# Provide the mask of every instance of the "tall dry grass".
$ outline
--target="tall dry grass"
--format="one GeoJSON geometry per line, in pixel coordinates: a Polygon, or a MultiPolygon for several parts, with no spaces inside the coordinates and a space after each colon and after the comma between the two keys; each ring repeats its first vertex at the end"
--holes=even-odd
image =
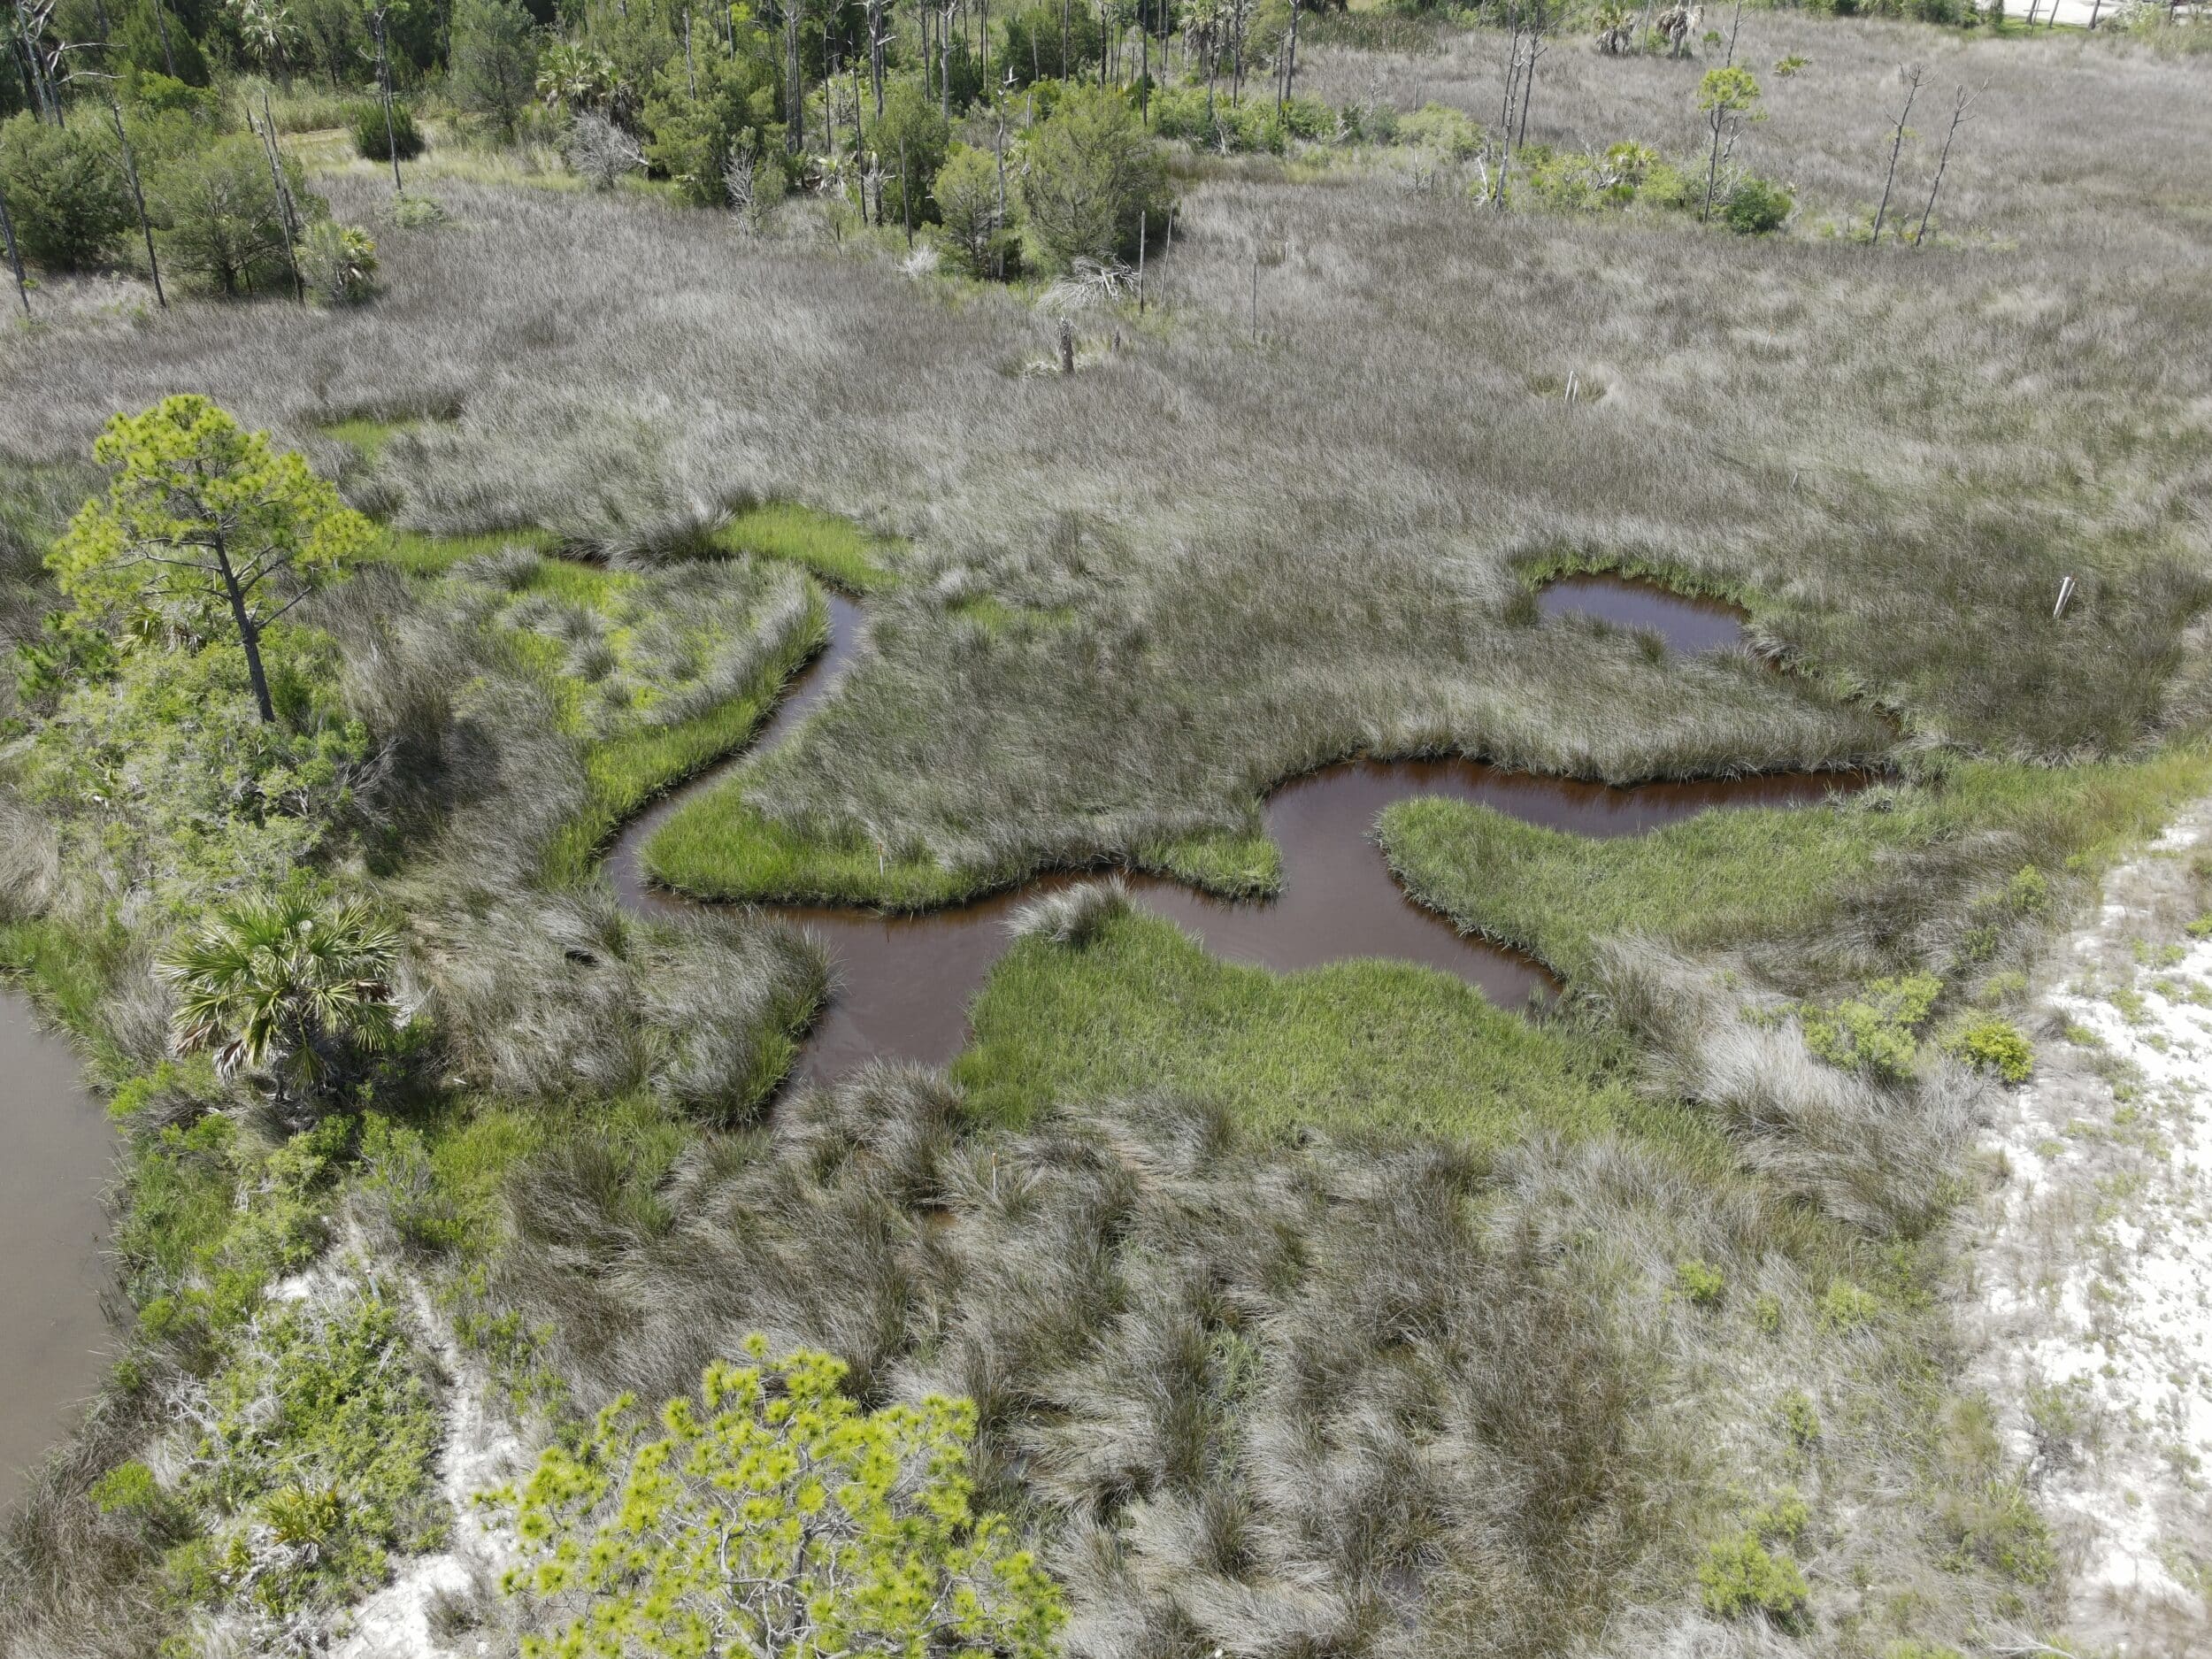
{"type": "Polygon", "coordinates": [[[1932,1636],[2025,1601],[1979,1562],[1945,1561],[1944,1484],[1901,1429],[1919,1397],[1895,1386],[1930,1336],[1909,1325],[1900,1348],[1824,1324],[1817,1298],[1833,1273],[1854,1271],[1852,1238],[1738,1180],[1712,1181],[1645,1146],[1532,1143],[1486,1160],[1432,1144],[1267,1143],[1202,1107],[1136,1101],[1056,1111],[1022,1134],[974,1131],[957,1093],[930,1074],[883,1069],[786,1102],[771,1129],[702,1141],[651,1194],[641,1194],[613,1153],[583,1139],[551,1150],[513,1179],[507,1244],[479,1293],[547,1336],[537,1355],[585,1410],[626,1389],[656,1399],[752,1333],[836,1350],[871,1402],[948,1390],[979,1402],[981,1493],[1035,1532],[1072,1601],[1070,1653],[1096,1659],[1193,1654],[1546,1655],[1587,1651],[1601,1632],[1634,1632],[1649,1650],[1730,1651],[1731,1632],[1681,1610],[1701,1543],[1784,1482],[1806,1482],[1822,1517],[1797,1545],[1823,1589],[1806,1651],[1842,1652],[1854,1583],[1922,1592],[1913,1627],[1932,1636]],[[1793,1451],[1777,1403],[1793,1387],[1853,1404],[1827,1431],[1837,1465],[1793,1451]],[[1870,1487],[1910,1487],[1874,1532],[1848,1521],[1870,1487]],[[1681,1261],[1706,1263],[1726,1288],[1694,1303],[1678,1288],[1681,1261]]]}
{"type": "MultiPolygon", "coordinates": [[[[2099,43],[1991,42],[1756,12],[1744,25],[1747,62],[1802,51],[1811,66],[1770,88],[1740,158],[1799,189],[1802,224],[1784,238],[1740,239],[1664,220],[1485,213],[1455,195],[1409,192],[1395,166],[1196,163],[1148,319],[1101,323],[1102,353],[1076,377],[1023,375],[1049,342],[1019,296],[916,281],[852,241],[743,237],[723,219],[637,201],[451,185],[455,226],[385,234],[386,296],[357,311],[190,307],[153,322],[80,322],[0,343],[0,449],[31,457],[73,451],[106,412],[186,385],[291,430],[353,412],[461,411],[393,441],[378,482],[407,522],[460,529],[545,521],[616,549],[679,539],[741,495],[795,495],[916,537],[924,575],[1053,618],[1020,634],[918,592],[893,603],[874,659],[754,797],[785,820],[904,841],[958,859],[1005,844],[1041,857],[1194,820],[1228,822],[1264,782],[1351,745],[1455,747],[1612,779],[1860,756],[1885,742],[1865,722],[1795,693],[1509,626],[1518,563],[1563,555],[1644,560],[1751,598],[1763,642],[1793,653],[1824,686],[1893,707],[1914,738],[2053,757],[2126,749],[2190,718],[2203,652],[2186,626],[2208,598],[2207,311],[2203,69],[2099,43]],[[1877,191],[1888,78],[1903,57],[1927,60],[1933,84],[1989,81],[1954,156],[1937,246],[1877,252],[1811,227],[1855,214],[1877,191]],[[2048,615],[2063,574],[2082,591],[2062,624],[2048,615]],[[1256,259],[1260,343],[1248,337],[1256,259]]],[[[1605,58],[1566,39],[1544,59],[1530,136],[1590,145],[1632,135],[1681,151],[1694,134],[1694,65],[1605,58]]],[[[1501,42],[1478,34],[1418,58],[1316,51],[1310,85],[1333,97],[1490,104],[1501,42]]],[[[1909,199],[1932,163],[1926,133],[1906,149],[1909,199]]],[[[337,179],[340,212],[371,214],[367,188],[337,179]]]]}

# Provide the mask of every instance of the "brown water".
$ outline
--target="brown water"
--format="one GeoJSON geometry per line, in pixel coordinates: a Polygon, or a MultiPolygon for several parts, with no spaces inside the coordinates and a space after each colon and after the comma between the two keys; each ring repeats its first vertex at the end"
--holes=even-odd
{"type": "MultiPolygon", "coordinates": [[[[1229,902],[1156,877],[1130,881],[1143,905],[1187,928],[1219,956],[1286,972],[1361,956],[1405,960],[1451,972],[1506,1007],[1555,992],[1557,981],[1532,957],[1460,935],[1445,918],[1409,899],[1371,841],[1379,812],[1397,801],[1428,795],[1479,803],[1533,824],[1592,836],[1632,835],[1716,808],[1814,803],[1858,780],[1834,774],[1770,774],[1623,789],[1515,772],[1460,759],[1385,761],[1356,758],[1290,781],[1268,798],[1264,827],[1283,852],[1283,890],[1272,901],[1229,902]]],[[[802,1078],[829,1081],[875,1058],[944,1064],[964,1044],[969,1002],[1010,941],[1007,923],[1020,903],[1081,878],[1054,874],[970,904],[921,915],[896,916],[815,906],[771,907],[819,938],[833,960],[833,995],[799,1063],[802,1078]]],[[[1674,650],[1700,651],[1741,637],[1734,612],[1640,584],[1579,577],[1567,601],[1541,596],[1555,614],[1574,608],[1660,632],[1674,650]]],[[[833,596],[830,647],[801,676],[753,747],[757,751],[780,741],[837,684],[857,647],[865,621],[856,604],[833,596]]],[[[639,852],[684,798],[717,782],[731,762],[710,771],[628,825],[610,853],[608,870],[626,908],[646,914],[689,902],[646,882],[639,852]]]]}
{"type": "Polygon", "coordinates": [[[1622,627],[1660,633],[1672,650],[1687,656],[1743,642],[1743,615],[1732,607],[1715,600],[1685,595],[1648,582],[1605,574],[1589,574],[1564,578],[1547,585],[1538,595],[1539,611],[1545,618],[1572,615],[1599,618],[1622,627]]]}
{"type": "Polygon", "coordinates": [[[25,998],[0,986],[0,1516],[13,1508],[24,1490],[24,1471],[69,1432],[77,1407],[91,1395],[103,1372],[108,1334],[100,1310],[105,1220],[102,1195],[114,1153],[114,1139],[99,1109],[84,1089],[76,1056],[65,1039],[36,1025],[25,998]]]}
{"type": "MultiPolygon", "coordinates": [[[[1353,957],[1392,957],[1451,972],[1509,1007],[1557,988],[1533,959],[1466,938],[1404,895],[1371,841],[1377,817],[1388,803],[1422,795],[1479,802],[1530,822],[1590,835],[1632,835],[1711,808],[1808,803],[1855,780],[1784,774],[1624,790],[1509,772],[1461,760],[1379,761],[1358,758],[1291,781],[1264,808],[1265,828],[1284,853],[1284,892],[1268,902],[1226,902],[1157,878],[1131,883],[1144,905],[1189,929],[1222,957],[1288,971],[1353,957]]],[[[103,1190],[114,1153],[112,1134],[85,1091],[69,1044],[35,1025],[25,1000],[0,987],[0,1512],[20,1498],[24,1469],[65,1435],[104,1367],[103,1190]]],[[[1059,874],[961,908],[911,918],[803,906],[776,910],[822,938],[835,963],[834,996],[808,1043],[800,1074],[826,1080],[878,1057],[942,1064],[964,1042],[968,1003],[1010,941],[1006,923],[1019,902],[1079,878],[1059,874]]],[[[1727,608],[1614,578],[1578,577],[1554,585],[1539,597],[1545,615],[1580,613],[1659,632],[1677,651],[1701,651],[1740,639],[1740,620],[1727,608]]],[[[833,595],[830,646],[796,682],[753,747],[778,743],[838,683],[862,637],[865,620],[855,604],[833,595]]],[[[718,781],[727,762],[631,822],[611,852],[609,870],[626,906],[646,913],[688,902],[644,883],[638,852],[685,795],[718,781]]]]}

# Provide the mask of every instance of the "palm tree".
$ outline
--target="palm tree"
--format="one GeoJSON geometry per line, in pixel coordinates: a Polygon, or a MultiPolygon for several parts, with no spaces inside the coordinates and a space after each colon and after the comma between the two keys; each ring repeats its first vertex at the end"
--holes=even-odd
{"type": "Polygon", "coordinates": [[[173,1040],[180,1053],[212,1051],[219,1075],[227,1079],[242,1071],[268,1073],[280,1103],[295,1091],[317,1092],[328,1086],[348,1050],[374,1049],[388,1041],[399,1023],[394,981],[399,943],[397,930],[363,901],[325,907],[300,895],[248,902],[222,912],[157,963],[156,972],[178,990],[180,1002],[172,1021],[173,1040]]]}

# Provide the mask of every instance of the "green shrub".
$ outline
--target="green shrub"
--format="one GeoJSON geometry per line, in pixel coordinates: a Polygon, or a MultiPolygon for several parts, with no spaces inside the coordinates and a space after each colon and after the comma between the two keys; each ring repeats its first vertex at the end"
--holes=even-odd
{"type": "Polygon", "coordinates": [[[1005,189],[997,159],[991,152],[955,143],[943,167],[938,173],[931,188],[944,231],[945,246],[961,268],[977,278],[992,278],[1005,271],[1018,270],[1018,192],[1005,189]],[[1000,206],[1002,192],[1006,196],[1003,212],[1000,206]]]}
{"type": "Polygon", "coordinates": [[[449,216],[442,204],[434,198],[411,193],[395,204],[391,210],[391,220],[396,227],[406,230],[426,229],[446,222],[449,216]]]}
{"type": "Polygon", "coordinates": [[[2023,916],[2042,914],[2049,908],[2051,895],[2050,884],[2043,872],[2032,865],[2026,865],[2016,872],[2007,884],[2004,899],[2011,910],[2023,916]]]}
{"type": "Polygon", "coordinates": [[[330,304],[352,304],[365,299],[373,289],[373,277],[378,267],[373,240],[362,229],[326,219],[310,227],[295,253],[307,288],[330,304]]]}
{"type": "Polygon", "coordinates": [[[1722,219],[1734,233],[1745,234],[1766,234],[1782,227],[1793,209],[1793,197],[1778,185],[1752,176],[1740,180],[1729,193],[1722,204],[1722,219]]]}
{"type": "Polygon", "coordinates": [[[95,1482],[90,1490],[91,1500],[103,1515],[120,1520],[149,1537],[158,1538],[179,1532],[185,1517],[180,1507],[146,1463],[133,1459],[110,1469],[95,1482]]]}
{"type": "Polygon", "coordinates": [[[440,1423],[425,1371],[390,1306],[371,1294],[333,1305],[304,1304],[260,1322],[207,1384],[204,1433],[181,1479],[180,1495],[217,1524],[182,1565],[185,1594],[273,1618],[350,1601],[386,1577],[391,1550],[421,1550],[439,1543],[447,1516],[429,1477],[440,1423]]]}
{"type": "Polygon", "coordinates": [[[1763,1613],[1786,1623],[1803,1613],[1810,1592],[1800,1567],[1788,1555],[1770,1552],[1753,1532],[1746,1530],[1711,1545],[1698,1571],[1702,1600],[1709,1611],[1727,1618],[1763,1613]]]}
{"type": "Polygon", "coordinates": [[[1458,161],[1471,157],[1482,145],[1482,127],[1461,111],[1431,102],[1411,113],[1399,117],[1395,126],[1395,141],[1402,146],[1428,149],[1458,161]]]}
{"type": "Polygon", "coordinates": [[[1801,1389],[1791,1389],[1782,1396],[1778,1408],[1785,1429],[1793,1443],[1801,1448],[1809,1448],[1821,1438],[1821,1425],[1815,1403],[1809,1395],[1801,1389]]]}
{"type": "Polygon", "coordinates": [[[1925,1021],[1941,988],[1939,980],[1925,973],[1871,981],[1863,998],[1847,999],[1829,1010],[1806,1012],[1802,1028],[1809,1046],[1816,1056],[1832,1064],[1896,1079],[1910,1075],[1917,1055],[1916,1028],[1925,1021]]]}
{"type": "Polygon", "coordinates": [[[87,118],[66,128],[44,125],[26,112],[0,124],[0,184],[4,184],[19,249],[28,261],[50,269],[77,271],[100,265],[132,219],[133,211],[115,148],[87,118]]]}
{"type": "Polygon", "coordinates": [[[1763,1540],[1778,1540],[1794,1544],[1801,1539],[1810,1520],[1809,1508],[1803,1497],[1793,1486],[1780,1489],[1770,1502],[1749,1517],[1748,1530],[1763,1540]]]}
{"type": "Polygon", "coordinates": [[[868,142],[879,157],[884,172],[880,200],[885,223],[896,226],[910,220],[916,227],[936,219],[937,208],[929,187],[944,165],[950,142],[950,128],[935,99],[925,94],[918,79],[902,77],[888,82],[882,117],[870,122],[868,142]]]}
{"type": "Polygon", "coordinates": [[[1724,1276],[1719,1269],[1700,1259],[1686,1258],[1677,1263],[1676,1285],[1683,1297],[1695,1306],[1709,1309],[1719,1305],[1724,1287],[1724,1276]]]}
{"type": "MultiPolygon", "coordinates": [[[[647,157],[656,170],[671,180],[687,200],[702,206],[726,206],[731,198],[728,179],[733,161],[750,157],[756,165],[782,156],[773,63],[764,32],[756,25],[741,26],[733,54],[709,53],[695,63],[695,86],[680,57],[667,65],[643,111],[647,157]]],[[[780,193],[784,180],[779,172],[769,191],[758,193],[764,202],[780,193]]],[[[884,153],[887,171],[895,167],[895,150],[884,153]]]]}
{"type": "Polygon", "coordinates": [[[1945,1045],[1960,1058],[1978,1070],[1995,1074],[2008,1085],[2026,1082],[2033,1069],[2033,1049],[2028,1039],[2009,1021],[1995,1015],[1978,1018],[1959,1029],[1945,1045]]]}
{"type": "Polygon", "coordinates": [[[381,162],[391,161],[396,148],[400,160],[412,160],[421,154],[426,145],[408,106],[396,100],[390,107],[388,129],[381,100],[360,105],[353,111],[351,127],[355,151],[363,158],[381,162]]]}
{"type": "Polygon", "coordinates": [[[1822,1321],[1834,1330],[1844,1331],[1855,1329],[1869,1321],[1879,1311],[1880,1302],[1874,1294],[1843,1279],[1833,1279],[1819,1302],[1822,1321]]]}
{"type": "Polygon", "coordinates": [[[1141,219],[1161,226],[1173,204],[1159,146],[1138,123],[1136,112],[1125,98],[1110,89],[1079,88],[1068,91],[1051,119],[1039,123],[1029,139],[1022,193],[1031,237],[1046,269],[1065,270],[1079,258],[1134,257],[1141,219]]]}

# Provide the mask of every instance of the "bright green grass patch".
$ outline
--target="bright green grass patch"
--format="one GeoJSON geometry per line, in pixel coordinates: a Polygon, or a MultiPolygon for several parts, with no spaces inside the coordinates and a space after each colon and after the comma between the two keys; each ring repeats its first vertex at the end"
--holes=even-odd
{"type": "Polygon", "coordinates": [[[682,724],[590,744],[584,757],[588,795],[583,813],[565,826],[548,852],[546,879],[554,885],[573,885],[590,878],[599,850],[619,826],[653,797],[749,741],[766,719],[787,679],[824,644],[827,635],[827,610],[813,596],[807,626],[795,629],[784,649],[769,661],[744,694],[682,724]]]}
{"type": "Polygon", "coordinates": [[[1040,629],[1065,628],[1077,621],[1075,610],[1069,605],[1041,609],[1011,604],[993,595],[980,595],[960,599],[949,607],[951,615],[977,623],[992,634],[1002,634],[1025,627],[1040,629]]]}
{"type": "Polygon", "coordinates": [[[558,539],[547,530],[530,528],[457,536],[435,535],[387,527],[369,557],[417,576],[433,577],[443,574],[465,560],[518,545],[541,554],[551,552],[558,539]]]}
{"type": "Polygon", "coordinates": [[[1359,960],[1286,975],[1217,959],[1171,922],[1137,911],[1111,919],[1081,949],[1032,938],[1018,943],[993,970],[972,1011],[973,1040],[951,1069],[979,1116],[1014,1125],[1028,1122],[1051,1102],[1158,1095],[1215,1102],[1263,1133],[1310,1125],[1331,1132],[1431,1132],[1479,1147],[1506,1145],[1540,1129],[1581,1136],[1631,1122],[1713,1156],[1712,1132],[1640,1103],[1601,1047],[1588,1035],[1535,1024],[1498,1008],[1456,978],[1408,964],[1359,960]]]}
{"type": "Polygon", "coordinates": [[[1813,808],[1715,811],[1634,838],[1594,840],[1530,826],[1485,807],[1436,799],[1399,803],[1381,816],[1384,855],[1416,898],[1448,914],[1462,928],[1531,951],[1570,978],[1588,970],[1595,940],[1635,931],[1695,948],[1799,935],[1831,920],[1849,887],[1871,874],[1878,856],[1993,828],[2016,833],[2034,864],[2090,874],[2156,827],[2180,801],[2212,785],[2212,761],[2201,749],[2172,749],[2148,761],[2054,770],[1996,762],[1962,764],[1939,784],[1904,786],[1813,808]]]}
{"type": "MultiPolygon", "coordinates": [[[[964,902],[1015,885],[1034,872],[1025,868],[953,869],[925,855],[903,855],[856,838],[826,843],[779,823],[743,800],[746,779],[740,776],[681,807],[645,848],[644,864],[657,881],[696,897],[723,902],[805,902],[866,906],[897,911],[924,910],[964,902]]],[[[1148,845],[1133,861],[1135,868],[1187,882],[1194,887],[1236,899],[1263,896],[1280,890],[1279,850],[1263,834],[1198,834],[1148,845]]]]}
{"type": "Polygon", "coordinates": [[[385,447],[394,436],[424,423],[415,418],[387,421],[365,416],[324,424],[319,429],[326,436],[351,446],[366,464],[373,465],[379,460],[385,447]]]}
{"type": "Polygon", "coordinates": [[[1139,868],[1186,882],[1195,887],[1230,898],[1259,898],[1279,894],[1283,884],[1280,849],[1263,833],[1255,831],[1245,833],[1202,833],[1146,844],[1138,850],[1135,861],[1139,868]]]}
{"type": "Polygon", "coordinates": [[[589,1145],[610,1158],[641,1221],[655,1218],[641,1211],[659,1205],[658,1189],[680,1155],[697,1140],[699,1130],[643,1093],[603,1101],[521,1104],[482,1099],[458,1100],[421,1125],[372,1118],[364,1133],[362,1150],[365,1185],[382,1198],[403,1236],[416,1246],[455,1252],[466,1260],[485,1260],[495,1255],[506,1233],[505,1184],[524,1162],[557,1145],[589,1145]]]}
{"type": "MultiPolygon", "coordinates": [[[[37,1002],[51,1017],[87,1043],[98,1041],[100,1009],[110,983],[111,961],[126,941],[119,927],[104,940],[45,918],[0,924],[0,973],[21,975],[37,1002]]],[[[101,1056],[126,1071],[129,1068],[119,1054],[101,1056]]]]}
{"type": "Polygon", "coordinates": [[[820,842],[772,820],[744,801],[741,776],[684,804],[644,849],[644,865],[656,880],[698,897],[724,901],[741,900],[875,905],[892,910],[922,910],[960,902],[1004,882],[989,873],[951,870],[926,856],[904,856],[861,841],[820,842]]]}
{"type": "Polygon", "coordinates": [[[710,534],[709,543],[725,553],[744,553],[795,562],[843,591],[861,595],[895,581],[897,543],[887,538],[873,535],[849,519],[790,503],[769,502],[741,510],[710,534]]]}

